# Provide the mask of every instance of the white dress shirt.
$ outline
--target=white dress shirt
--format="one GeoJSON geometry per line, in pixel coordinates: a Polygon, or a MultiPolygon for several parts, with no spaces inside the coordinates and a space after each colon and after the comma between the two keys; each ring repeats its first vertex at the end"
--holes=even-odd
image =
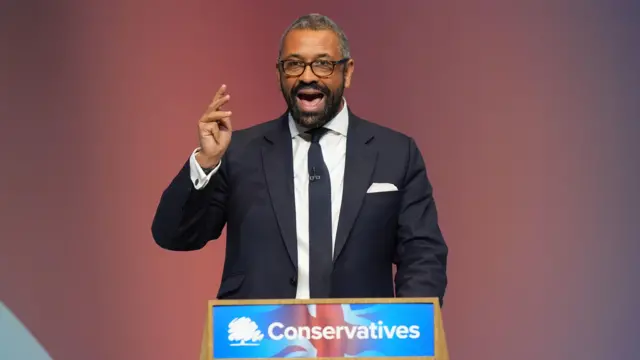
{"type": "MultiPolygon", "coordinates": [[[[292,140],[295,204],[297,239],[297,252],[298,260],[297,288],[296,299],[306,299],[310,298],[309,279],[309,211],[308,206],[309,198],[308,193],[309,177],[307,163],[307,155],[310,145],[310,136],[304,133],[306,129],[295,123],[289,114],[289,126],[292,140]]],[[[347,133],[349,120],[346,100],[344,100],[342,109],[336,117],[323,126],[330,129],[320,140],[323,157],[330,174],[331,186],[332,228],[332,241],[335,249],[335,241],[343,191],[347,133]]],[[[221,162],[207,175],[195,160],[196,148],[190,158],[190,176],[195,188],[200,189],[204,188],[220,167],[221,162]]]]}

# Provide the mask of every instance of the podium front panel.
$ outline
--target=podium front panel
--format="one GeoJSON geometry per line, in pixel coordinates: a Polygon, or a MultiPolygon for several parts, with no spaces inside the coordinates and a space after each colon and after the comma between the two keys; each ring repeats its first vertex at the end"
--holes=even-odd
{"type": "Polygon", "coordinates": [[[211,359],[322,358],[343,358],[354,357],[377,358],[433,358],[435,354],[435,338],[434,334],[435,320],[434,303],[375,303],[371,303],[261,304],[242,303],[230,304],[214,304],[210,306],[211,359]]]}

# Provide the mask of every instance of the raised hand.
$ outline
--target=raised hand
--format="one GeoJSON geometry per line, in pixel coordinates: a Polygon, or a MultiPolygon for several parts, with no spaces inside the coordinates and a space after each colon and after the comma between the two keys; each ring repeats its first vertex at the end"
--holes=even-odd
{"type": "Polygon", "coordinates": [[[229,100],[230,96],[226,91],[226,85],[222,85],[216,93],[210,105],[198,122],[200,150],[196,154],[196,160],[202,168],[213,168],[217,166],[228,147],[231,141],[232,128],[230,119],[231,111],[222,110],[222,106],[226,104],[229,100]]]}

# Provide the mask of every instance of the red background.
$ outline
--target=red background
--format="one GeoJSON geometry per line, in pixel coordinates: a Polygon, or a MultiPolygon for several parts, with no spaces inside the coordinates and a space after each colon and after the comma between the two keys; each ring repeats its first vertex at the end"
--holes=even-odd
{"type": "Polygon", "coordinates": [[[439,209],[442,227],[450,248],[450,281],[444,313],[452,359],[635,359],[640,350],[635,340],[638,260],[639,148],[639,7],[633,3],[582,1],[471,2],[293,1],[75,1],[7,1],[2,5],[0,83],[1,119],[0,298],[22,321],[55,359],[195,359],[198,353],[207,300],[215,297],[222,266],[224,239],[193,253],[173,253],[157,248],[150,235],[151,220],[160,194],[197,144],[196,121],[221,83],[228,84],[236,129],[274,118],[285,109],[274,71],[280,35],[298,15],[319,11],[335,19],[349,36],[356,65],[352,88],[345,95],[357,114],[413,136],[424,153],[439,209]]]}

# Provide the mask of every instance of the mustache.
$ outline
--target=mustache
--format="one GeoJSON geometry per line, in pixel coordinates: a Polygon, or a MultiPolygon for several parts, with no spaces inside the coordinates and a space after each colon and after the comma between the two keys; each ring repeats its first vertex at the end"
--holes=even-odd
{"type": "Polygon", "coordinates": [[[314,90],[322,92],[327,97],[330,93],[329,89],[325,87],[323,87],[318,84],[314,82],[315,83],[300,83],[294,87],[293,87],[291,91],[291,95],[295,97],[298,93],[299,92],[303,90],[314,90]]]}

